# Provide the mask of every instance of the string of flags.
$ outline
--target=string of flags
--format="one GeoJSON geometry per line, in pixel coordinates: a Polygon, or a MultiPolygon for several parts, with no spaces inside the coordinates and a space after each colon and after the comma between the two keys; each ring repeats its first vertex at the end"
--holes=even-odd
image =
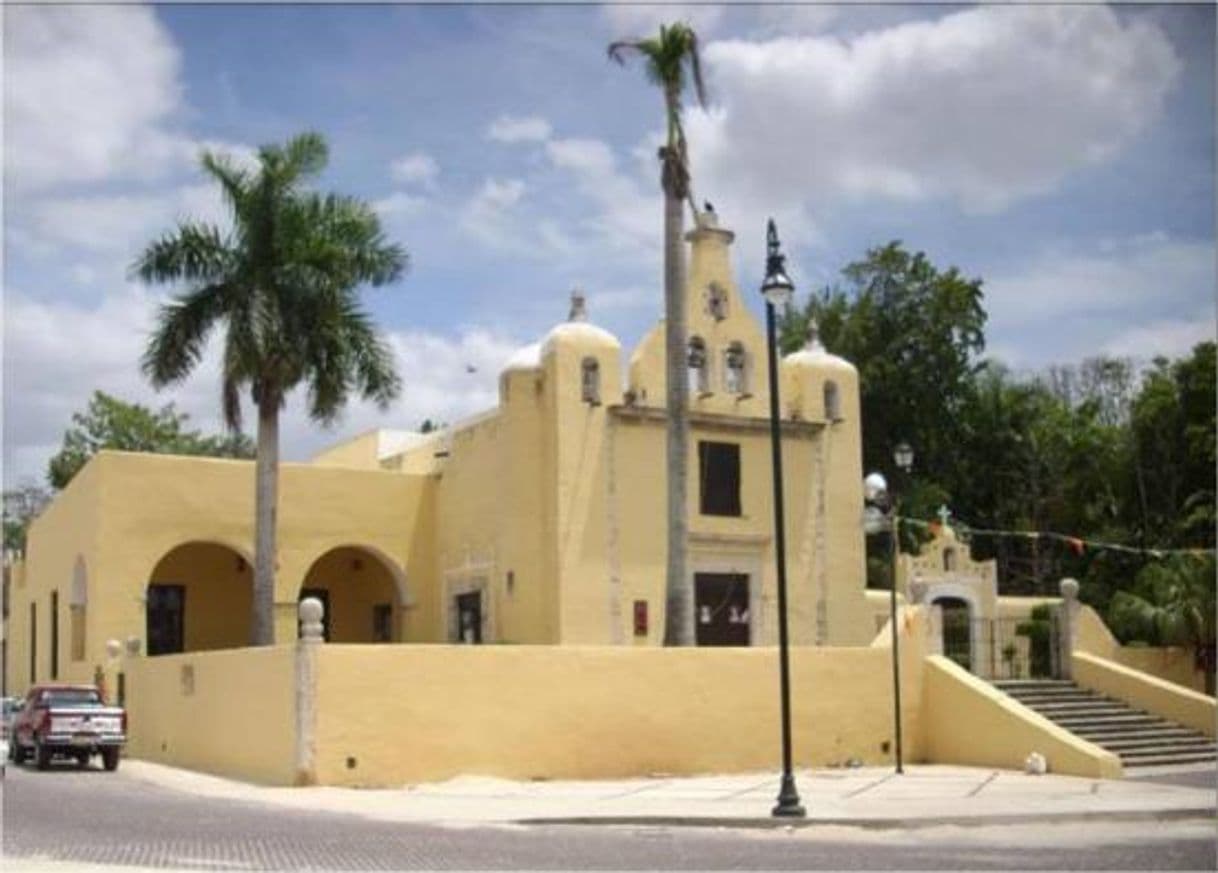
{"type": "MultiPolygon", "coordinates": [[[[1214,548],[1145,548],[1085,538],[1048,531],[1037,531],[977,528],[960,523],[958,527],[963,539],[974,535],[1015,538],[1034,541],[1047,541],[1063,543],[1077,556],[1082,556],[1088,551],[1110,551],[1149,556],[1158,559],[1174,555],[1191,555],[1197,557],[1216,554],[1214,548]]],[[[947,521],[947,513],[940,509],[939,518],[931,520],[901,517],[899,522],[928,530],[933,535],[937,535],[947,521]]]]}

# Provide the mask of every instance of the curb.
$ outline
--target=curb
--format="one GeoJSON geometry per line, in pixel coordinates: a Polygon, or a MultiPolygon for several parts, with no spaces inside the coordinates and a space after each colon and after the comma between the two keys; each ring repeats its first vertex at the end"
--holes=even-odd
{"type": "Polygon", "coordinates": [[[1217,807],[1189,807],[1154,811],[1130,810],[1069,812],[1053,814],[1025,813],[967,816],[935,816],[912,819],[896,818],[779,818],[680,816],[591,816],[517,819],[510,823],[521,825],[557,825],[716,828],[770,830],[832,826],[861,828],[867,830],[901,830],[948,826],[978,827],[1026,824],[1052,824],[1095,821],[1172,821],[1200,819],[1212,822],[1218,814],[1217,807]]]}

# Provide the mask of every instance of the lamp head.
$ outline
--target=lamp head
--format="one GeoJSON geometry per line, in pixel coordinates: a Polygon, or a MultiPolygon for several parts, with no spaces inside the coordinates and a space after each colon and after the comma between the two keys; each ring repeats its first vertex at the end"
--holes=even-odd
{"type": "Polygon", "coordinates": [[[794,284],[785,271],[785,256],[780,253],[780,244],[773,219],[769,219],[767,229],[767,257],[766,274],[760,290],[768,303],[776,308],[786,306],[791,302],[794,292],[794,284]]]}
{"type": "Polygon", "coordinates": [[[867,503],[874,504],[878,504],[886,501],[888,496],[888,485],[886,479],[881,473],[873,472],[865,477],[863,484],[864,490],[864,498],[867,503]]]}
{"type": "Polygon", "coordinates": [[[908,442],[902,440],[894,447],[893,456],[896,466],[904,472],[908,473],[912,469],[914,458],[914,451],[908,442]]]}

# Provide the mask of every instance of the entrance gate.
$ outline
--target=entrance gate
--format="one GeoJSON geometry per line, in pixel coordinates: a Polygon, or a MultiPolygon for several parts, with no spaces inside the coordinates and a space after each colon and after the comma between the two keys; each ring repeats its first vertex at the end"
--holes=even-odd
{"type": "Polygon", "coordinates": [[[965,611],[943,610],[943,654],[979,677],[990,679],[1062,679],[1061,629],[1058,608],[1053,606],[1043,615],[1036,617],[1004,617],[989,619],[970,619],[965,611]]]}

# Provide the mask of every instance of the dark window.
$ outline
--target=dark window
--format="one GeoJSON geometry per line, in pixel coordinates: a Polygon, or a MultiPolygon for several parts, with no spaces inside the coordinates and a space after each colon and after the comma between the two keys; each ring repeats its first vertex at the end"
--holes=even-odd
{"type": "Polygon", "coordinates": [[[184,586],[172,584],[155,584],[148,585],[146,612],[146,626],[147,652],[149,656],[184,652],[184,615],[185,595],[184,586]]]}
{"type": "Polygon", "coordinates": [[[59,673],[58,644],[58,620],[59,616],[58,609],[58,591],[52,591],[50,595],[50,676],[52,680],[58,679],[59,673]]]}
{"type": "MultiPolygon", "coordinates": [[[[297,603],[307,598],[314,598],[320,601],[323,607],[322,624],[322,635],[325,642],[330,642],[330,618],[329,595],[328,589],[320,588],[302,588],[297,603]]],[[[298,638],[301,638],[301,624],[298,618],[297,626],[298,638]]]]}
{"type": "Polygon", "coordinates": [[[30,684],[36,683],[36,667],[37,633],[36,604],[31,603],[29,612],[30,622],[30,649],[29,660],[30,684]]]}
{"type": "Polygon", "coordinates": [[[374,604],[372,613],[373,629],[373,642],[392,642],[392,605],[387,603],[374,604]]]}
{"type": "Polygon", "coordinates": [[[482,643],[482,608],[480,591],[474,591],[455,596],[456,601],[459,643],[478,644],[482,643]]]}
{"type": "Polygon", "coordinates": [[[740,487],[740,448],[738,444],[709,442],[699,442],[700,512],[705,515],[741,516],[740,487]]]}

